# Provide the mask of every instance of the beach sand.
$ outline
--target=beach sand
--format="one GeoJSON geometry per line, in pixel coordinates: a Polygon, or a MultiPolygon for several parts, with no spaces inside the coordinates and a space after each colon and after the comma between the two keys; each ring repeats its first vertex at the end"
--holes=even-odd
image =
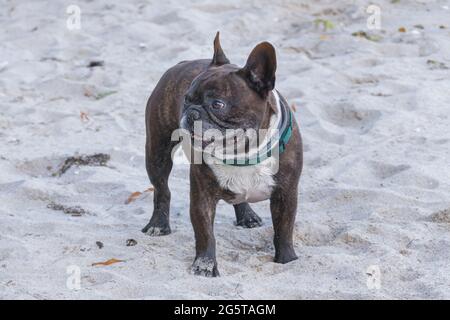
{"type": "Polygon", "coordinates": [[[81,10],[81,29],[67,28],[67,1],[10,1],[2,0],[0,24],[0,299],[450,299],[450,93],[450,13],[448,1],[379,1],[381,30],[370,30],[367,25],[369,1],[220,1],[207,0],[195,1],[75,1],[81,10]],[[144,164],[145,123],[144,114],[147,98],[165,70],[182,60],[212,57],[212,43],[216,30],[220,31],[223,49],[232,62],[243,66],[252,48],[261,41],[269,41],[276,47],[278,59],[277,88],[292,104],[303,135],[305,164],[300,184],[299,203],[295,232],[295,246],[299,259],[286,265],[273,264],[272,226],[268,201],[253,205],[264,221],[263,228],[243,229],[235,226],[233,207],[223,202],[218,205],[215,228],[220,278],[196,277],[189,272],[194,256],[194,238],[189,216],[189,167],[178,160],[170,178],[172,235],[151,238],[139,232],[151,218],[153,197],[144,164]],[[74,165],[62,174],[57,174],[67,158],[101,153],[107,156],[96,165],[74,165]],[[109,265],[91,265],[111,259],[123,260],[109,265]],[[104,66],[87,67],[92,61],[104,61],[104,66]],[[128,239],[134,239],[138,244],[127,246],[128,239]],[[134,202],[125,202],[136,191],[134,202]],[[80,287],[75,278],[80,273],[80,287]]]}

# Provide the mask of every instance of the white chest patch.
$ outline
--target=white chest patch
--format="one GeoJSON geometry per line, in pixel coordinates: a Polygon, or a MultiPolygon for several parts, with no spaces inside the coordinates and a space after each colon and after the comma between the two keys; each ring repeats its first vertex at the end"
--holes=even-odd
{"type": "Polygon", "coordinates": [[[273,177],[278,169],[278,161],[275,157],[271,157],[255,165],[239,167],[240,166],[232,166],[221,164],[211,164],[210,166],[216,177],[220,186],[225,189],[230,191],[236,194],[236,198],[231,202],[234,204],[245,202],[256,202],[269,199],[273,188],[275,184],[273,177]]]}

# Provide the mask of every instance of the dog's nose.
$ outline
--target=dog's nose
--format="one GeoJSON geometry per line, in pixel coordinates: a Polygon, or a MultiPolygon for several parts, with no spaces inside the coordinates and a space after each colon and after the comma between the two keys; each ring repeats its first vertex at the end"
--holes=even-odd
{"type": "Polygon", "coordinates": [[[192,124],[196,121],[200,119],[201,115],[200,117],[200,112],[196,110],[191,110],[188,115],[188,121],[192,124]]]}

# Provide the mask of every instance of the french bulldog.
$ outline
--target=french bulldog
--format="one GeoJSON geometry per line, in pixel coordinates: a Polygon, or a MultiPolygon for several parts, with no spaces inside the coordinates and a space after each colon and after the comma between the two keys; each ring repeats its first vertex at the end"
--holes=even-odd
{"type": "MultiPolygon", "coordinates": [[[[298,185],[302,169],[303,158],[302,141],[297,123],[286,101],[275,88],[275,76],[277,65],[275,48],[268,42],[259,43],[251,52],[244,67],[231,64],[221,47],[218,32],[214,40],[214,58],[181,62],[168,70],[158,82],[149,99],[146,108],[146,167],[149,178],[154,188],[153,213],[149,223],[141,231],[151,236],[167,235],[171,233],[169,218],[171,194],[168,185],[168,178],[173,165],[172,157],[174,148],[181,142],[173,139],[173,133],[181,128],[189,133],[188,140],[192,144],[209,130],[224,133],[231,129],[256,130],[275,128],[280,130],[275,143],[260,146],[265,151],[250,163],[247,158],[238,164],[239,159],[212,161],[190,162],[190,216],[194,231],[196,256],[192,266],[193,274],[214,277],[219,275],[216,258],[216,249],[213,225],[218,201],[223,200],[233,205],[238,226],[250,228],[261,226],[263,222],[248,203],[269,199],[274,232],[275,263],[286,263],[297,259],[293,244],[293,235],[297,206],[298,185]],[[200,134],[195,132],[195,122],[200,122],[200,134]]],[[[204,138],[200,145],[200,152],[204,152],[211,142],[204,138]]],[[[274,137],[266,132],[265,137],[274,137]]]]}

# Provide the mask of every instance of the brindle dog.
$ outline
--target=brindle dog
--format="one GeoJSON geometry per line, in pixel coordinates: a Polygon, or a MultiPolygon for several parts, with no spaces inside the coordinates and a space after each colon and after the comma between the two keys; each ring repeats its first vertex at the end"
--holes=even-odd
{"type": "MultiPolygon", "coordinates": [[[[171,193],[168,187],[168,178],[173,165],[171,154],[178,141],[171,141],[172,133],[181,127],[192,131],[194,121],[200,120],[204,123],[202,129],[215,128],[221,130],[233,128],[256,129],[268,128],[271,118],[277,110],[277,101],[274,95],[276,64],[275,50],[271,44],[264,42],[256,46],[249,56],[246,65],[242,68],[230,63],[222,50],[217,33],[214,43],[214,55],[212,59],[183,61],[168,70],[162,77],[153,91],[148,101],[146,111],[146,167],[149,178],[154,187],[154,203],[153,214],[149,223],[142,231],[152,236],[165,235],[170,233],[169,217],[171,193]]],[[[234,205],[237,225],[250,228],[262,225],[262,221],[247,202],[235,203],[240,195],[224,187],[219,180],[214,168],[206,163],[190,164],[190,215],[194,230],[196,245],[196,255],[193,265],[193,273],[208,276],[218,276],[213,226],[217,202],[222,199],[234,205]]],[[[258,188],[269,190],[268,195],[274,230],[275,262],[286,263],[296,259],[293,242],[293,232],[297,206],[298,184],[302,169],[302,142],[297,123],[292,115],[292,133],[284,151],[279,156],[278,171],[267,177],[270,183],[259,185],[258,188]]],[[[245,177],[252,167],[237,167],[230,170],[239,170],[238,175],[245,177]]],[[[280,99],[287,104],[280,94],[280,99]]]]}

